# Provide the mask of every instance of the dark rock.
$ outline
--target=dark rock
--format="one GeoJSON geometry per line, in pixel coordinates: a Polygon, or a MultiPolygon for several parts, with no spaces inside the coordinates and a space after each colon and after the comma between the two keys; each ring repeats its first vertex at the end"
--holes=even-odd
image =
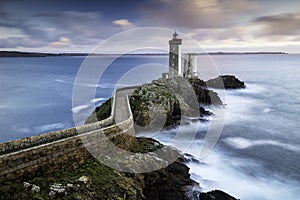
{"type": "Polygon", "coordinates": [[[200,164],[201,162],[192,155],[190,154],[186,153],[184,154],[185,162],[191,162],[200,164]]]}
{"type": "MultiPolygon", "coordinates": [[[[190,178],[189,169],[184,163],[194,156],[187,154],[181,156],[175,149],[163,145],[151,138],[137,138],[134,146],[130,151],[137,153],[145,153],[149,152],[150,159],[160,155],[163,161],[174,155],[176,161],[164,168],[154,171],[146,173],[127,173],[115,170],[104,165],[96,159],[91,159],[77,169],[68,171],[62,170],[47,176],[40,174],[36,177],[32,177],[28,182],[1,182],[0,187],[0,191],[2,199],[37,199],[35,198],[45,199],[110,199],[147,200],[145,199],[158,200],[199,200],[200,190],[199,184],[190,178]],[[33,184],[30,183],[38,180],[38,185],[42,186],[40,192],[32,192],[33,184]],[[158,149],[164,149],[165,153],[159,154],[157,152],[158,149]],[[53,184],[53,182],[62,182],[65,184],[53,184]],[[83,175],[88,173],[88,177],[83,175]]],[[[201,200],[213,199],[218,200],[234,200],[236,199],[221,191],[214,191],[206,193],[201,193],[201,200]]]]}
{"type": "MultiPolygon", "coordinates": [[[[130,102],[134,120],[139,126],[148,126],[153,119],[161,122],[162,113],[167,115],[164,128],[177,125],[184,113],[193,113],[196,109],[199,116],[185,116],[188,118],[205,116],[212,114],[201,106],[206,105],[221,105],[222,102],[217,93],[207,89],[206,84],[210,87],[213,86],[217,87],[220,81],[224,82],[225,88],[245,88],[244,83],[240,81],[233,76],[222,76],[215,79],[207,81],[206,83],[198,78],[186,79],[182,77],[176,77],[172,79],[162,79],[156,80],[151,83],[142,85],[136,90],[130,98],[130,102]],[[194,104],[191,92],[191,88],[196,96],[196,107],[194,104]]],[[[190,178],[189,169],[184,163],[189,161],[194,162],[200,162],[190,155],[185,158],[181,156],[174,162],[165,168],[155,171],[146,173],[125,175],[141,183],[138,185],[142,187],[142,194],[146,199],[157,200],[161,199],[168,200],[181,199],[185,200],[190,199],[198,199],[200,194],[199,184],[190,178]]],[[[135,146],[131,151],[144,153],[149,152],[155,153],[156,150],[161,148],[162,145],[156,141],[149,139],[137,139],[135,146]]],[[[92,122],[92,119],[97,121],[108,117],[110,113],[111,100],[109,100],[96,109],[86,123],[92,122]]],[[[218,200],[235,200],[235,198],[219,190],[206,193],[201,193],[201,200],[213,199],[218,200]]],[[[156,157],[151,154],[151,157],[156,157]]]]}
{"type": "Polygon", "coordinates": [[[190,79],[188,79],[194,90],[198,99],[198,102],[203,105],[221,105],[222,103],[222,102],[217,93],[211,90],[208,90],[205,82],[196,77],[190,79]]]}
{"type": "Polygon", "coordinates": [[[109,117],[111,113],[111,108],[112,98],[110,98],[100,106],[96,107],[95,111],[89,116],[85,122],[85,124],[93,123],[94,122],[103,120],[109,117]]]}
{"type": "MultiPolygon", "coordinates": [[[[196,195],[196,191],[200,188],[198,183],[197,183],[190,178],[189,169],[185,164],[185,158],[180,155],[178,151],[172,148],[163,145],[157,141],[150,138],[138,137],[136,141],[135,148],[130,151],[134,152],[138,152],[145,153],[150,151],[152,152],[151,156],[153,157],[157,156],[164,160],[168,160],[169,157],[175,156],[176,161],[172,163],[166,167],[155,171],[145,173],[137,174],[128,174],[131,176],[135,177],[136,180],[141,180],[143,187],[143,194],[147,199],[156,200],[172,200],[176,199],[181,200],[181,199],[185,200],[189,199],[188,197],[192,195],[196,195]],[[163,148],[164,146],[164,153],[158,153],[156,150],[163,148]]],[[[198,195],[201,193],[198,191],[198,195]]]]}
{"type": "Polygon", "coordinates": [[[206,192],[208,193],[202,193],[201,191],[200,198],[202,200],[238,200],[234,197],[233,197],[226,193],[222,191],[218,190],[213,190],[215,191],[206,192]]]}
{"type": "MultiPolygon", "coordinates": [[[[183,115],[184,116],[197,118],[207,116],[211,114],[208,110],[207,112],[202,105],[221,105],[222,102],[217,93],[207,89],[205,82],[196,77],[188,79],[181,77],[176,77],[171,79],[163,79],[155,80],[150,83],[142,85],[134,91],[130,98],[130,103],[135,123],[139,127],[143,127],[143,131],[151,131],[158,127],[165,128],[170,128],[179,125],[183,115]]],[[[110,116],[111,112],[111,104],[112,98],[111,98],[95,109],[91,116],[86,120],[86,124],[102,120],[110,116]]],[[[139,132],[138,127],[135,126],[137,132],[139,132]]]]}
{"type": "Polygon", "coordinates": [[[244,83],[244,82],[241,81],[234,76],[232,75],[225,75],[221,76],[216,77],[218,78],[211,79],[207,81],[206,82],[207,87],[222,89],[239,89],[244,88],[246,87],[244,83]]]}
{"type": "Polygon", "coordinates": [[[143,174],[144,176],[145,187],[143,193],[146,199],[157,200],[162,200],[160,199],[168,200],[172,200],[176,199],[181,200],[188,200],[191,195],[195,196],[199,195],[199,189],[193,189],[196,188],[200,188],[198,183],[194,181],[190,178],[189,169],[182,161],[182,159],[178,159],[178,160],[171,164],[167,167],[153,172],[143,174]]]}
{"type": "Polygon", "coordinates": [[[221,105],[222,103],[217,93],[207,89],[204,82],[197,78],[186,79],[182,77],[176,77],[171,79],[161,79],[152,81],[150,84],[144,84],[136,90],[134,92],[130,99],[131,108],[132,110],[134,119],[137,125],[149,128],[158,127],[162,120],[165,120],[164,129],[178,125],[183,116],[192,117],[202,117],[211,114],[200,105],[221,105]],[[162,119],[160,118],[166,114],[166,119],[162,119]],[[152,127],[147,125],[152,123],[152,127]],[[156,119],[157,123],[154,122],[156,119]]]}

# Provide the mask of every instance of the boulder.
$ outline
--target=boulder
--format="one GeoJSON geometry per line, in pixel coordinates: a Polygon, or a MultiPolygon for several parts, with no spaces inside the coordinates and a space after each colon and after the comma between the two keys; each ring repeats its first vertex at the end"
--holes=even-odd
{"type": "Polygon", "coordinates": [[[234,197],[233,197],[226,193],[222,191],[218,190],[214,190],[206,193],[202,193],[201,191],[200,198],[202,200],[238,200],[234,197]]]}
{"type": "Polygon", "coordinates": [[[155,171],[139,174],[135,176],[141,176],[143,186],[143,194],[147,199],[156,200],[162,199],[167,200],[175,200],[173,199],[187,200],[192,196],[199,196],[200,192],[200,188],[198,183],[194,181],[190,178],[189,169],[185,164],[185,160],[183,156],[181,156],[177,150],[161,144],[157,141],[153,139],[149,138],[137,138],[137,142],[136,146],[137,148],[133,149],[133,152],[140,152],[144,153],[150,151],[151,151],[151,158],[159,157],[163,160],[168,160],[169,156],[170,157],[176,156],[177,159],[166,167],[155,171]],[[161,149],[161,151],[163,147],[165,152],[158,155],[156,155],[156,150],[161,149]]]}
{"type": "Polygon", "coordinates": [[[159,127],[161,122],[165,120],[164,128],[178,125],[182,117],[182,116],[193,117],[205,116],[211,114],[202,107],[202,105],[221,105],[222,102],[217,93],[207,89],[204,82],[197,78],[192,78],[188,79],[181,77],[175,77],[171,79],[160,79],[152,81],[152,83],[142,85],[136,90],[134,92],[130,99],[131,108],[133,112],[134,119],[137,125],[142,126],[148,126],[147,128],[151,130],[151,128],[159,127]],[[165,115],[165,119],[160,118],[165,115]]]}
{"type": "Polygon", "coordinates": [[[234,76],[232,75],[224,75],[220,76],[216,77],[218,78],[210,79],[207,81],[206,82],[207,87],[211,88],[226,89],[239,89],[244,88],[246,87],[244,83],[244,82],[241,81],[234,76]]]}

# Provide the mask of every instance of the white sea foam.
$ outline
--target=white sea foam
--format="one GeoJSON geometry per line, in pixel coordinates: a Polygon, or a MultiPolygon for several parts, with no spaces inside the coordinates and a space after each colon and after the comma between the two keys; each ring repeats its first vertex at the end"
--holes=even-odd
{"type": "Polygon", "coordinates": [[[74,107],[71,109],[73,113],[77,113],[81,112],[81,111],[86,109],[90,107],[90,105],[88,104],[84,104],[86,105],[81,105],[74,107]]]}
{"type": "Polygon", "coordinates": [[[273,140],[251,140],[246,138],[240,137],[227,137],[224,141],[231,146],[235,148],[242,149],[244,149],[259,145],[271,145],[276,146],[287,149],[287,150],[299,152],[300,150],[300,148],[295,146],[295,145],[288,144],[273,140]]]}
{"type": "MultiPolygon", "coordinates": [[[[230,124],[243,121],[251,121],[255,120],[255,118],[248,114],[252,111],[250,110],[256,110],[257,108],[261,109],[260,106],[262,106],[261,102],[255,99],[238,96],[230,94],[226,94],[226,101],[222,102],[226,102],[226,106],[223,108],[213,108],[212,110],[213,114],[216,110],[221,109],[225,109],[225,122],[226,124],[230,124]]],[[[216,116],[219,117],[223,117],[221,116],[216,116]]]]}
{"type": "Polygon", "coordinates": [[[246,87],[247,88],[236,91],[240,93],[251,94],[257,94],[262,93],[268,90],[260,84],[251,83],[247,83],[246,86],[246,87]]]}
{"type": "MultiPolygon", "coordinates": [[[[285,183],[275,179],[267,177],[252,177],[236,169],[241,168],[261,170],[261,166],[257,163],[247,159],[239,159],[223,155],[215,149],[213,152],[200,163],[191,162],[187,164],[190,168],[191,177],[199,183],[204,192],[216,189],[220,189],[238,198],[246,200],[259,199],[281,199],[291,199],[296,200],[299,193],[294,185],[298,185],[292,181],[285,183]]],[[[155,135],[155,138],[161,141],[165,144],[169,145],[171,140],[178,129],[174,129],[170,131],[163,131],[163,133],[155,135]]],[[[203,140],[195,139],[189,149],[183,151],[195,156],[197,159],[203,140]]],[[[244,142],[244,146],[249,145],[249,141],[244,142]]],[[[180,149],[183,150],[181,146],[175,146],[180,149]]]]}
{"type": "Polygon", "coordinates": [[[100,102],[106,100],[106,98],[97,98],[93,99],[89,102],[94,103],[100,102]]]}
{"type": "MultiPolygon", "coordinates": [[[[91,108],[95,105],[94,104],[105,101],[108,98],[95,98],[91,100],[86,104],[76,106],[71,109],[73,113],[78,113],[82,111],[89,109],[87,108],[91,108]]],[[[96,106],[98,106],[97,104],[96,106]]]]}
{"type": "Polygon", "coordinates": [[[257,116],[258,112],[261,112],[265,114],[271,112],[272,110],[268,104],[268,102],[265,102],[259,99],[251,97],[249,94],[254,94],[256,89],[258,90],[257,93],[261,93],[265,90],[262,86],[255,84],[249,85],[251,89],[247,88],[238,90],[227,90],[224,97],[221,97],[223,102],[226,106],[223,108],[212,108],[212,112],[214,113],[217,109],[225,109],[225,124],[232,124],[237,122],[241,123],[245,121],[250,122],[257,120],[257,118],[252,116],[257,116]],[[245,93],[243,94],[241,96],[241,93],[245,93]]]}
{"type": "Polygon", "coordinates": [[[66,81],[59,79],[54,79],[55,82],[63,83],[67,82],[66,81]]]}
{"type": "Polygon", "coordinates": [[[188,163],[192,179],[198,181],[203,191],[209,191],[215,189],[220,189],[236,197],[244,200],[263,199],[270,199],[275,200],[288,199],[295,200],[298,198],[299,192],[297,189],[297,184],[290,180],[285,182],[267,176],[256,177],[252,177],[241,172],[234,167],[236,165],[243,165],[249,168],[255,167],[258,171],[261,168],[257,166],[251,166],[254,162],[243,160],[239,160],[236,158],[231,158],[215,152],[211,154],[204,160],[205,164],[191,163],[193,162],[188,163]],[[234,160],[234,163],[231,161],[234,160]]]}

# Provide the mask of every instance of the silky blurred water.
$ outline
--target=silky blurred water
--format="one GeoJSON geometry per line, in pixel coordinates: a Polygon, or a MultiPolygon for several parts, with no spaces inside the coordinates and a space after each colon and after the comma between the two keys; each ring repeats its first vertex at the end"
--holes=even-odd
{"type": "MultiPolygon", "coordinates": [[[[96,87],[97,91],[94,98],[81,105],[72,108],[72,95],[74,83],[77,73],[85,57],[51,57],[19,58],[0,58],[0,142],[6,141],[38,134],[57,130],[74,126],[73,116],[72,112],[81,113],[83,122],[90,115],[94,108],[112,95],[115,85],[122,75],[139,65],[152,62],[166,63],[163,57],[124,56],[116,60],[107,68],[99,82],[95,85],[83,83],[79,83],[88,89],[96,87]]],[[[136,74],[140,83],[147,82],[159,77],[162,72],[168,68],[164,67],[155,71],[146,69],[147,74],[136,74]]],[[[92,57],[90,59],[100,63],[106,57],[92,57]]]]}
{"type": "MultiPolygon", "coordinates": [[[[217,109],[225,109],[225,122],[221,137],[212,152],[200,163],[190,162],[192,178],[199,181],[203,190],[221,189],[241,199],[298,199],[300,195],[300,136],[299,132],[300,126],[300,55],[217,55],[211,57],[221,74],[233,74],[246,83],[246,89],[236,90],[228,90],[223,100],[227,105],[223,108],[211,108],[213,112],[217,109]]],[[[85,57],[56,57],[34,58],[0,58],[0,142],[11,140],[74,126],[72,112],[82,115],[82,122],[92,112],[94,108],[112,95],[113,90],[118,80],[138,66],[143,69],[136,71],[128,77],[135,77],[133,82],[128,84],[135,84],[150,81],[161,76],[161,73],[167,71],[166,65],[168,60],[166,56],[125,56],[116,60],[105,72],[97,85],[97,91],[94,98],[89,100],[84,104],[72,108],[72,95],[74,80],[85,57]],[[146,66],[147,63],[160,63],[161,67],[146,66]]],[[[197,135],[190,148],[184,151],[193,155],[197,158],[207,129],[211,123],[199,124],[197,135]]],[[[209,78],[211,61],[206,57],[198,56],[198,64],[199,76],[209,78]]],[[[170,130],[153,136],[167,145],[175,130],[170,130]]],[[[95,85],[81,83],[86,88],[95,87],[95,85]]],[[[95,61],[101,62],[102,57],[94,57],[95,61]]]]}

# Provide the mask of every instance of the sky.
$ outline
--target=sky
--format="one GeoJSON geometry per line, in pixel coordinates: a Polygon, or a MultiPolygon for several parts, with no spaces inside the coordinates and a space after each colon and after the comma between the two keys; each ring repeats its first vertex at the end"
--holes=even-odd
{"type": "MultiPolygon", "coordinates": [[[[88,0],[82,1],[42,0],[0,0],[0,50],[40,52],[91,52],[98,44],[116,34],[137,28],[152,27],[160,27],[175,30],[197,41],[206,51],[282,51],[290,53],[300,53],[300,0],[294,0],[166,0],[88,0]]],[[[124,44],[115,48],[121,48],[127,43],[123,40],[124,44]]],[[[166,44],[169,39],[165,38],[166,44]]]]}

